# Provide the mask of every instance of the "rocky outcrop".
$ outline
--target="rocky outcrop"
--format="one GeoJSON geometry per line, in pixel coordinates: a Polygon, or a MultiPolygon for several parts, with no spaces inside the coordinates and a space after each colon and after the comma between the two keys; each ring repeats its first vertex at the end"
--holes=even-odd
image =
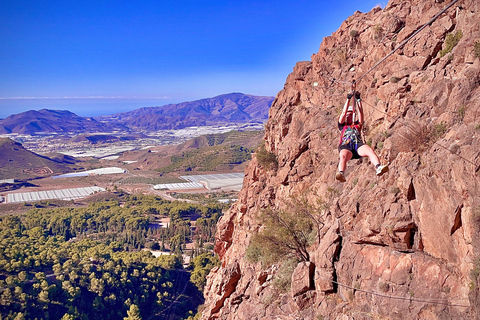
{"type": "Polygon", "coordinates": [[[266,169],[254,159],[248,167],[239,200],[220,220],[215,249],[223,262],[220,268],[212,270],[205,289],[206,303],[201,319],[478,319],[480,264],[476,262],[479,256],[480,204],[479,198],[480,152],[480,52],[480,2],[465,0],[457,3],[372,71],[373,66],[451,2],[424,0],[405,1],[393,0],[383,9],[377,7],[366,13],[357,12],[340,26],[339,30],[324,39],[318,52],[309,61],[297,63],[271,107],[265,134],[266,150],[275,154],[279,166],[266,169]],[[309,249],[310,261],[299,264],[291,273],[292,283],[286,293],[274,284],[281,275],[281,264],[268,266],[250,262],[245,256],[253,234],[263,227],[255,215],[261,208],[280,208],[291,195],[304,194],[312,204],[321,201],[326,209],[320,213],[322,221],[318,239],[309,249]],[[364,138],[372,145],[383,162],[390,162],[390,172],[378,178],[367,159],[349,161],[346,174],[347,182],[342,184],[334,179],[338,161],[337,143],[339,134],[336,122],[352,80],[360,78],[356,87],[362,94],[365,117],[364,138]],[[232,283],[222,287],[217,283],[232,283]]]}

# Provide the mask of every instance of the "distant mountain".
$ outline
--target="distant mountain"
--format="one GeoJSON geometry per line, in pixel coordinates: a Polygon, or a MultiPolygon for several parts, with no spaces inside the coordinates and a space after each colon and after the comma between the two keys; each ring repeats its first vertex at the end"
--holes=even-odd
{"type": "Polygon", "coordinates": [[[0,121],[0,133],[17,133],[34,135],[39,132],[53,132],[57,133],[80,132],[107,132],[115,130],[128,129],[117,124],[105,123],[99,122],[92,118],[81,117],[69,111],[63,110],[54,110],[42,109],[37,111],[32,110],[10,116],[0,121]]]}
{"type": "Polygon", "coordinates": [[[270,97],[248,95],[240,93],[230,93],[211,98],[156,107],[148,107],[137,109],[132,111],[97,117],[81,117],[69,111],[63,110],[52,110],[44,109],[37,111],[32,110],[10,116],[0,121],[0,134],[15,133],[35,135],[40,132],[53,133],[82,133],[111,132],[116,130],[131,131],[145,130],[150,131],[166,129],[179,129],[192,126],[218,125],[230,123],[264,122],[268,117],[268,112],[274,98],[270,97]]]}
{"type": "Polygon", "coordinates": [[[104,116],[96,117],[95,119],[102,122],[116,122],[132,129],[150,130],[173,129],[179,129],[191,126],[198,126],[215,125],[236,122],[236,123],[257,122],[267,121],[269,108],[275,97],[261,96],[256,96],[239,93],[231,93],[210,98],[176,104],[172,104],[156,107],[149,107],[137,109],[133,111],[104,116]]]}
{"type": "Polygon", "coordinates": [[[72,163],[72,159],[60,159],[62,158],[52,159],[27,150],[19,143],[7,138],[0,138],[0,179],[16,179],[20,180],[37,177],[45,176],[67,172],[72,170],[67,166],[72,163]]]}

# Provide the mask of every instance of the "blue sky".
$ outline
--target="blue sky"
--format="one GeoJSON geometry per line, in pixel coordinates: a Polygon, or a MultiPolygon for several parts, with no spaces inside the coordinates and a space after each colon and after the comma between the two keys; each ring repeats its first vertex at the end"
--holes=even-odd
{"type": "Polygon", "coordinates": [[[231,92],[275,96],[282,88],[286,78],[297,61],[310,60],[311,54],[317,52],[322,39],[338,29],[341,23],[357,10],[367,12],[377,5],[385,6],[384,2],[365,0],[326,1],[322,0],[270,1],[265,0],[251,1],[211,1],[155,0],[134,1],[0,0],[0,118],[27,110],[44,108],[69,110],[83,116],[93,116],[204,98],[231,92]]]}

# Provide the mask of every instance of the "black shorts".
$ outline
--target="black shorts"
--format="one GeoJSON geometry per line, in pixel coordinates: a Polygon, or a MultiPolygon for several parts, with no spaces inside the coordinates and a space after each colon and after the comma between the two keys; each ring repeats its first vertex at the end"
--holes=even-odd
{"type": "Polygon", "coordinates": [[[338,148],[339,152],[344,149],[349,150],[352,154],[352,159],[358,159],[362,157],[357,153],[358,148],[359,148],[364,145],[364,143],[360,141],[356,143],[354,143],[352,142],[347,144],[341,145],[338,146],[338,148]]]}

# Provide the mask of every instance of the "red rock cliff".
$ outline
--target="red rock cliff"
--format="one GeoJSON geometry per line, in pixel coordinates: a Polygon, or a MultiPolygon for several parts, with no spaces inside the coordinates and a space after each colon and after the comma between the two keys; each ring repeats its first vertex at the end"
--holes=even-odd
{"type": "Polygon", "coordinates": [[[452,1],[392,0],[384,9],[376,8],[367,13],[357,12],[345,21],[337,31],[325,39],[311,61],[297,63],[271,108],[265,134],[265,148],[276,155],[279,168],[266,170],[254,158],[248,167],[239,200],[220,221],[217,236],[216,250],[223,264],[210,273],[205,291],[206,301],[203,319],[478,319],[480,300],[478,271],[480,215],[479,187],[480,165],[480,42],[480,2],[476,0],[460,0],[372,71],[372,67],[452,1]],[[261,208],[282,206],[284,199],[304,191],[312,202],[319,198],[326,199],[329,206],[322,214],[321,240],[309,248],[310,261],[299,264],[293,273],[290,292],[280,292],[273,284],[279,266],[263,267],[249,262],[245,256],[252,234],[262,227],[254,216],[261,208]],[[381,177],[376,177],[373,167],[366,159],[350,161],[346,172],[347,182],[342,184],[334,179],[338,161],[338,136],[337,119],[352,80],[360,78],[356,87],[362,94],[366,122],[364,134],[383,162],[390,162],[390,171],[381,177]],[[455,34],[460,41],[452,47],[455,34]]]}

